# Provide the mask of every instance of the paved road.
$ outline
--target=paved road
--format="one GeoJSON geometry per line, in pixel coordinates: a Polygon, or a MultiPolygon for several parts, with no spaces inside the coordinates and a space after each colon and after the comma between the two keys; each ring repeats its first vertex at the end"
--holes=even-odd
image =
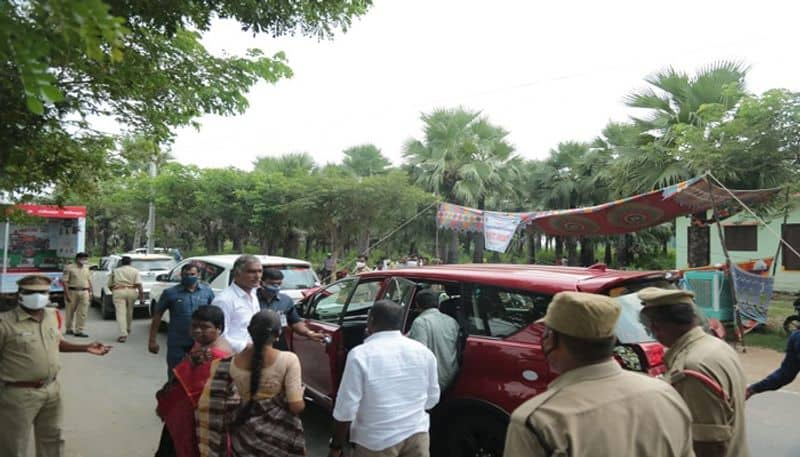
{"type": "MultiPolygon", "coordinates": [[[[112,352],[103,358],[82,354],[62,354],[63,367],[60,377],[65,398],[64,431],[67,457],[152,457],[156,447],[161,427],[160,419],[156,418],[154,393],[166,378],[166,366],[163,353],[154,356],[145,350],[149,319],[138,319],[134,322],[132,335],[126,344],[114,343],[117,335],[115,321],[101,321],[98,310],[92,308],[87,332],[95,339],[114,345],[112,352]]],[[[747,413],[750,446],[753,456],[794,457],[800,455],[800,443],[796,439],[795,411],[800,411],[800,394],[782,391],[758,395],[749,401],[747,413]]],[[[321,411],[311,404],[303,415],[310,457],[326,456],[331,420],[321,411]]],[[[163,352],[165,347],[165,335],[159,336],[163,352]]]]}

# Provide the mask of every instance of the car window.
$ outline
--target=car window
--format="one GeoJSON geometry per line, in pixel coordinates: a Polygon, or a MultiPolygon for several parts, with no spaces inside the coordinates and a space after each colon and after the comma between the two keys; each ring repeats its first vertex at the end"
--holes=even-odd
{"type": "Polygon", "coordinates": [[[405,307],[409,305],[415,288],[415,283],[404,278],[394,277],[396,278],[391,278],[388,286],[384,294],[383,299],[391,300],[405,307]]]}
{"type": "Polygon", "coordinates": [[[175,262],[171,259],[133,259],[131,262],[131,266],[142,272],[164,270],[168,270],[174,266],[175,262]]]}
{"type": "Polygon", "coordinates": [[[503,338],[508,336],[529,325],[544,316],[548,305],[552,297],[548,295],[524,291],[517,291],[494,286],[480,285],[475,284],[470,288],[465,305],[465,314],[468,333],[472,335],[480,335],[503,338]]]}
{"type": "Polygon", "coordinates": [[[175,267],[171,272],[169,278],[169,282],[179,282],[181,278],[181,271],[184,265],[188,263],[195,265],[198,269],[201,281],[209,284],[221,274],[224,272],[225,268],[221,266],[211,263],[199,260],[190,260],[175,267]]]}
{"type": "Polygon", "coordinates": [[[375,302],[382,283],[382,282],[378,280],[376,281],[360,282],[356,287],[346,311],[347,316],[366,315],[375,302]]]}
{"type": "Polygon", "coordinates": [[[309,318],[327,322],[334,323],[338,322],[345,304],[356,283],[356,278],[348,278],[337,282],[325,288],[318,292],[309,311],[309,318]]]}
{"type": "Polygon", "coordinates": [[[302,265],[282,265],[277,267],[268,267],[279,269],[283,275],[282,288],[287,289],[306,289],[314,287],[317,283],[317,279],[313,271],[310,267],[302,265]]]}
{"type": "Polygon", "coordinates": [[[655,340],[647,328],[640,322],[640,312],[643,306],[636,293],[616,297],[621,306],[622,310],[615,332],[621,344],[628,344],[653,341],[655,340]]]}

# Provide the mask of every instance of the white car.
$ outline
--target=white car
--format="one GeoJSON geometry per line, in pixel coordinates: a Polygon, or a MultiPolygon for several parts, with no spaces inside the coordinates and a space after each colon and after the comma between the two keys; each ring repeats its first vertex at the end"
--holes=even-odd
{"type": "MultiPolygon", "coordinates": [[[[151,288],[155,282],[158,275],[169,271],[176,263],[172,256],[157,254],[124,254],[132,259],[131,265],[140,271],[144,293],[145,302],[136,301],[135,308],[144,308],[149,310],[149,299],[151,288]]],[[[112,255],[102,258],[99,267],[92,267],[92,296],[93,302],[99,304],[104,319],[115,319],[115,309],[112,299],[111,291],[108,287],[108,282],[112,271],[119,266],[123,255],[112,255]]]]}
{"type": "MultiPolygon", "coordinates": [[[[240,255],[213,255],[187,258],[180,262],[168,273],[157,276],[150,292],[151,302],[156,304],[164,289],[180,284],[180,273],[184,265],[192,264],[198,267],[200,274],[200,280],[211,288],[216,295],[229,286],[233,279],[231,272],[234,262],[240,255]]],[[[297,302],[303,297],[302,291],[320,286],[320,281],[309,262],[302,260],[291,258],[263,255],[257,255],[265,269],[272,268],[280,270],[284,276],[281,291],[297,302]]],[[[168,322],[167,312],[162,319],[168,322]]]]}

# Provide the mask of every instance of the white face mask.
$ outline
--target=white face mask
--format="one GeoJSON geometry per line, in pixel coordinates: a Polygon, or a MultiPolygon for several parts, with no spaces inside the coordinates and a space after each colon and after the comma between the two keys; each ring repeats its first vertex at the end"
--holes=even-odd
{"type": "Polygon", "coordinates": [[[365,266],[365,262],[356,262],[356,267],[359,268],[363,268],[365,266]]]}
{"type": "Polygon", "coordinates": [[[83,259],[81,259],[77,261],[78,265],[83,266],[87,263],[87,260],[83,259]]]}
{"type": "Polygon", "coordinates": [[[21,306],[27,309],[32,310],[37,310],[44,309],[49,302],[49,293],[34,293],[32,294],[21,295],[21,306]]]}

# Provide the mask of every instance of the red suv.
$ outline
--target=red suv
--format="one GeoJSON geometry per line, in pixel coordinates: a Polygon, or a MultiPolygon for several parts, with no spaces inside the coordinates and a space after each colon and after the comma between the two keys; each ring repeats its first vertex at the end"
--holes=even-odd
{"type": "Polygon", "coordinates": [[[543,325],[533,323],[544,315],[553,295],[560,291],[583,291],[619,297],[623,310],[617,329],[617,359],[624,367],[656,375],[665,371],[662,363],[663,347],[654,341],[639,321],[640,302],[633,293],[646,286],[665,286],[669,283],[663,272],[617,271],[598,265],[587,268],[529,265],[485,264],[465,264],[377,271],[346,278],[319,290],[304,299],[300,308],[310,329],[329,335],[328,344],[322,345],[295,333],[288,340],[301,361],[307,394],[323,407],[332,410],[348,351],[364,341],[367,315],[370,308],[377,299],[391,299],[406,308],[405,332],[419,313],[412,305],[416,291],[429,287],[440,293],[440,310],[454,317],[463,330],[460,370],[456,379],[432,414],[432,438],[435,456],[501,456],[509,417],[512,411],[524,401],[544,391],[555,375],[550,372],[541,347],[543,325]]]}

